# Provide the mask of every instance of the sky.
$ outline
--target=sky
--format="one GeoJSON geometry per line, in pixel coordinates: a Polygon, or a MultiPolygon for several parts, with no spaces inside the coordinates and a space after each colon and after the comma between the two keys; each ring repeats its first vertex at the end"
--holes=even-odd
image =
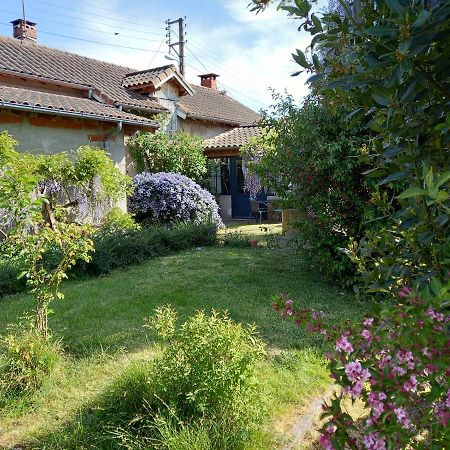
{"type": "MultiPolygon", "coordinates": [[[[297,23],[273,7],[258,15],[248,10],[248,0],[25,0],[26,19],[37,22],[38,42],[48,46],[141,70],[171,63],[167,58],[168,48],[166,41],[166,20],[186,17],[186,77],[191,83],[199,84],[198,74],[213,72],[219,74],[219,88],[256,111],[267,108],[273,103],[271,89],[279,93],[288,92],[298,101],[307,94],[306,75],[290,76],[299,68],[292,60],[291,53],[297,48],[305,50],[311,39],[309,34],[297,30],[297,23]]],[[[10,36],[12,32],[11,20],[22,17],[22,0],[0,0],[0,34],[10,36]]],[[[177,41],[177,34],[172,34],[172,40],[177,41]]],[[[178,32],[178,25],[174,25],[174,31],[178,32]]]]}

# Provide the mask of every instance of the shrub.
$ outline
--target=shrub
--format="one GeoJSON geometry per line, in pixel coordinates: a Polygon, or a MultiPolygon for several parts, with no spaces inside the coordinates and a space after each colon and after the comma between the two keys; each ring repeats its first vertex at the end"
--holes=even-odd
{"type": "Polygon", "coordinates": [[[72,270],[72,275],[95,275],[108,274],[114,269],[140,263],[146,260],[160,256],[164,256],[176,251],[180,251],[190,248],[214,244],[216,240],[216,229],[214,225],[203,224],[199,225],[179,224],[171,228],[162,226],[144,227],[137,229],[113,229],[109,227],[100,230],[93,237],[95,251],[91,256],[91,261],[80,263],[72,270]]]}
{"type": "Polygon", "coordinates": [[[1,338],[0,345],[0,405],[10,399],[18,396],[29,395],[37,391],[53,369],[59,358],[59,346],[28,325],[27,329],[22,323],[14,328],[10,328],[9,332],[1,338]]]}
{"type": "Polygon", "coordinates": [[[236,231],[232,232],[227,232],[223,234],[220,238],[220,242],[225,246],[233,247],[237,248],[250,247],[251,245],[249,237],[242,234],[236,231]]]}
{"type": "Polygon", "coordinates": [[[136,230],[140,228],[139,224],[136,223],[133,216],[123,211],[118,207],[114,207],[107,213],[101,226],[104,232],[106,230],[112,231],[129,230],[136,230]]]}
{"type": "Polygon", "coordinates": [[[365,166],[358,158],[367,148],[365,144],[370,134],[360,126],[349,123],[347,119],[350,109],[343,107],[330,108],[321,96],[310,94],[299,108],[290,97],[273,96],[277,103],[263,116],[263,122],[271,131],[251,142],[244,149],[243,154],[246,161],[247,170],[258,175],[263,186],[269,190],[277,193],[285,207],[298,209],[300,218],[295,225],[299,233],[298,241],[300,250],[308,265],[347,286],[354,282],[357,267],[341,249],[347,248],[351,241],[362,237],[371,214],[369,183],[362,173],[365,166]]]}
{"type": "Polygon", "coordinates": [[[17,279],[20,272],[20,268],[17,264],[13,264],[8,260],[0,258],[0,299],[5,296],[8,295],[23,291],[26,289],[26,280],[23,278],[17,279]]]}
{"type": "MultiPolygon", "coordinates": [[[[164,350],[162,357],[154,367],[152,376],[157,400],[156,407],[160,415],[178,420],[177,430],[181,431],[179,423],[201,424],[203,429],[212,431],[211,441],[222,440],[225,433],[228,441],[226,448],[238,448],[258,422],[260,416],[259,387],[256,381],[255,366],[264,353],[264,344],[256,337],[254,328],[242,326],[231,321],[226,313],[213,312],[211,317],[200,311],[178,328],[175,326],[176,316],[169,305],[156,311],[156,317],[149,321],[149,327],[155,327],[161,336],[168,339],[168,345],[164,350]]],[[[213,444],[210,448],[218,448],[213,444]]]]}
{"type": "Polygon", "coordinates": [[[130,211],[135,214],[138,221],[146,220],[151,223],[158,224],[176,223],[176,222],[197,224],[206,223],[215,223],[217,227],[223,226],[218,210],[218,205],[212,195],[193,181],[185,176],[172,173],[162,173],[152,174],[144,172],[135,176],[133,181],[134,187],[134,192],[129,199],[130,211]]]}
{"type": "Polygon", "coordinates": [[[178,132],[171,134],[161,130],[161,132],[151,133],[139,132],[132,138],[128,142],[128,147],[131,155],[136,162],[136,168],[138,172],[147,171],[152,173],[165,172],[178,173],[186,176],[201,184],[204,180],[207,172],[206,160],[202,139],[183,132],[178,132]]]}

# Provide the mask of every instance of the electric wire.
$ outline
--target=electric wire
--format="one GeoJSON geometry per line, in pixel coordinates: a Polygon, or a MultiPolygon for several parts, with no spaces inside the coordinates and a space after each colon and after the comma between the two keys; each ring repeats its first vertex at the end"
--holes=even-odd
{"type": "MultiPolygon", "coordinates": [[[[119,33],[105,31],[99,30],[95,30],[91,28],[79,26],[58,21],[45,18],[41,18],[37,19],[35,16],[29,17],[28,15],[27,20],[35,21],[36,22],[40,21],[57,24],[64,26],[68,26],[69,27],[86,31],[90,31],[94,33],[98,33],[121,38],[125,38],[137,40],[141,40],[149,42],[161,42],[157,39],[151,39],[140,37],[119,33]]],[[[0,12],[13,15],[15,13],[11,11],[0,10],[0,12]]]]}
{"type": "MultiPolygon", "coordinates": [[[[126,23],[141,26],[147,28],[159,28],[139,22],[137,22],[133,19],[132,21],[128,21],[114,17],[106,16],[103,14],[97,14],[90,11],[89,12],[90,15],[104,19],[116,21],[120,23],[126,23]]],[[[71,8],[66,6],[61,6],[61,5],[48,2],[41,0],[34,0],[34,2],[40,3],[48,6],[55,7],[61,9],[70,11],[79,12],[79,9],[75,8],[71,8]]],[[[121,17],[127,16],[142,19],[142,16],[134,16],[120,12],[121,17]]],[[[93,5],[82,4],[82,6],[85,6],[90,9],[94,6],[95,8],[95,4],[93,5]]],[[[105,11],[114,12],[113,10],[108,10],[103,8],[101,9],[105,11]]]]}
{"type": "MultiPolygon", "coordinates": [[[[166,54],[167,52],[135,47],[128,46],[117,44],[109,43],[93,40],[86,39],[73,36],[59,34],[40,30],[40,33],[58,37],[76,40],[84,42],[93,43],[108,46],[121,48],[152,53],[157,53],[166,54]]],[[[0,25],[10,25],[4,22],[0,22],[0,25]]]]}
{"type": "MultiPolygon", "coordinates": [[[[104,26],[113,27],[116,29],[121,29],[129,31],[130,27],[125,27],[109,23],[94,21],[80,17],[53,11],[44,10],[28,6],[28,9],[32,9],[41,13],[55,15],[64,17],[68,17],[74,19],[81,20],[85,23],[90,23],[96,25],[100,25],[104,26]]],[[[158,33],[148,31],[147,34],[157,35],[158,36],[162,36],[163,34],[162,32],[158,33]]],[[[6,0],[0,0],[0,2],[4,2],[6,0]]],[[[136,30],[140,32],[145,32],[140,30],[136,30]]]]}

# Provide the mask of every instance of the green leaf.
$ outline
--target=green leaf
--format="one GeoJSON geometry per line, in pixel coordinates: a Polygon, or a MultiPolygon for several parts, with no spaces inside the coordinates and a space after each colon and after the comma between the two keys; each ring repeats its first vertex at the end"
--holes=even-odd
{"type": "Polygon", "coordinates": [[[377,26],[373,26],[365,29],[364,31],[368,34],[374,36],[391,36],[398,32],[398,28],[396,27],[385,25],[379,25],[377,26]]]}
{"type": "Polygon", "coordinates": [[[389,97],[382,95],[381,95],[378,93],[372,93],[371,95],[374,100],[380,105],[383,106],[387,106],[391,103],[391,99],[389,97]]]}
{"type": "Polygon", "coordinates": [[[310,66],[306,59],[305,54],[300,50],[298,49],[296,50],[297,54],[293,53],[292,56],[295,62],[301,66],[305,68],[310,68],[310,66]]]}
{"type": "Polygon", "coordinates": [[[399,199],[404,199],[420,197],[427,195],[427,191],[418,187],[411,187],[406,190],[396,197],[399,199]]]}
{"type": "Polygon", "coordinates": [[[444,184],[449,180],[450,180],[450,171],[440,175],[437,179],[434,186],[436,188],[438,188],[444,184]]]}
{"type": "Polygon", "coordinates": [[[433,169],[431,166],[425,178],[426,187],[430,190],[433,189],[433,180],[434,178],[433,173],[433,169]]]}
{"type": "Polygon", "coordinates": [[[322,25],[320,19],[314,14],[312,14],[311,17],[311,19],[317,31],[318,30],[319,32],[323,31],[322,25]]]}
{"type": "Polygon", "coordinates": [[[418,16],[411,26],[414,28],[419,28],[423,26],[426,21],[427,21],[431,14],[430,11],[424,9],[418,16]]]}
{"type": "Polygon", "coordinates": [[[387,5],[392,12],[400,16],[403,16],[405,12],[405,8],[402,6],[398,0],[384,0],[387,5]]]}
{"type": "Polygon", "coordinates": [[[306,16],[310,11],[312,7],[312,6],[308,1],[304,0],[295,0],[295,3],[301,15],[306,16]]]}

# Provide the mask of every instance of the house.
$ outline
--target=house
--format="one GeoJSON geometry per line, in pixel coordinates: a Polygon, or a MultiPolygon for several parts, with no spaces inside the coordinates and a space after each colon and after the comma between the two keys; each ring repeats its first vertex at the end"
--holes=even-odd
{"type": "MultiPolygon", "coordinates": [[[[102,147],[108,151],[118,167],[125,173],[128,166],[126,140],[138,130],[154,131],[160,126],[155,119],[157,114],[164,113],[169,116],[167,131],[183,130],[207,139],[215,137],[236,128],[252,126],[260,119],[259,115],[217,88],[217,74],[212,73],[200,75],[200,85],[189,84],[172,64],[166,66],[140,71],[47,47],[37,44],[37,23],[18,19],[13,22],[13,38],[0,36],[0,129],[7,131],[19,141],[19,149],[48,153],[71,149],[87,144],[102,147]]],[[[215,158],[214,154],[206,152],[208,156],[215,158]]]]}
{"type": "Polygon", "coordinates": [[[249,194],[244,191],[244,176],[242,164],[241,148],[249,142],[251,138],[259,137],[262,133],[262,128],[256,125],[244,125],[226,131],[204,141],[205,151],[205,155],[209,158],[219,163],[215,165],[215,169],[211,174],[211,183],[213,192],[220,197],[221,214],[223,218],[227,219],[236,218],[248,218],[250,215],[250,203],[249,194]]]}

